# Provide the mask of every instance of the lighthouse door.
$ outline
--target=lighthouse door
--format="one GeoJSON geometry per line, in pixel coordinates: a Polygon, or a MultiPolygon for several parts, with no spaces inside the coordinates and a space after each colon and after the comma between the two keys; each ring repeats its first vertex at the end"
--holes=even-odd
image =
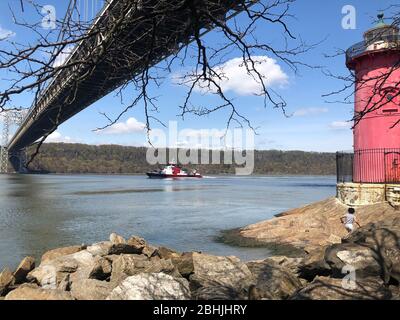
{"type": "Polygon", "coordinates": [[[396,183],[400,182],[400,153],[398,152],[385,152],[385,179],[387,183],[396,183]]]}

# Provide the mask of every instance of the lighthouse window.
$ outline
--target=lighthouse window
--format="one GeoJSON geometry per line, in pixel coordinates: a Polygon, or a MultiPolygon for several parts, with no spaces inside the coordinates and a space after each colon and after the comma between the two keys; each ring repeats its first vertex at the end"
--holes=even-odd
{"type": "Polygon", "coordinates": [[[398,96],[399,98],[400,93],[397,88],[393,87],[386,87],[388,88],[384,88],[381,92],[382,97],[385,97],[388,102],[392,102],[397,104],[398,96]]]}

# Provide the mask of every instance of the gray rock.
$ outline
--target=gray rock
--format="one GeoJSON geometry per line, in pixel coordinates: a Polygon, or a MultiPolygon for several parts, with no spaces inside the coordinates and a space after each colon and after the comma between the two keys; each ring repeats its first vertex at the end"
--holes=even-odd
{"type": "Polygon", "coordinates": [[[6,295],[5,300],[74,300],[69,292],[61,291],[63,290],[44,289],[39,287],[35,284],[29,283],[24,283],[17,288],[6,295]]]}
{"type": "Polygon", "coordinates": [[[4,300],[73,300],[71,293],[60,290],[43,289],[34,284],[23,284],[16,289],[7,294],[4,300]]]}
{"type": "Polygon", "coordinates": [[[171,260],[157,259],[149,259],[145,256],[141,255],[121,255],[113,261],[111,279],[111,283],[120,282],[127,277],[141,273],[158,273],[162,272],[177,277],[181,276],[176,268],[172,263],[171,260]]]}
{"type": "Polygon", "coordinates": [[[81,281],[76,281],[72,283],[71,288],[71,294],[75,299],[80,300],[105,300],[111,292],[113,288],[109,282],[92,279],[85,279],[81,281]]]}
{"type": "Polygon", "coordinates": [[[254,277],[254,285],[249,287],[249,299],[255,300],[256,299],[272,299],[276,300],[287,299],[303,286],[301,282],[295,274],[290,270],[269,259],[261,262],[248,262],[247,265],[254,277]],[[258,291],[255,296],[254,291],[258,291]]]}
{"type": "Polygon", "coordinates": [[[313,281],[316,276],[327,276],[331,275],[332,271],[330,267],[324,259],[326,247],[321,247],[319,248],[310,250],[304,258],[302,262],[298,268],[297,273],[300,278],[305,279],[310,282],[313,281]]]}
{"type": "Polygon", "coordinates": [[[86,250],[90,252],[92,255],[97,256],[118,255],[121,254],[138,254],[142,253],[143,248],[138,248],[137,246],[130,244],[129,239],[127,243],[113,243],[110,241],[108,241],[96,243],[88,247],[86,250]]]}
{"type": "Polygon", "coordinates": [[[47,251],[46,253],[42,255],[41,262],[48,260],[56,259],[57,258],[75,253],[85,249],[87,247],[83,245],[79,245],[81,246],[72,246],[60,248],[55,249],[47,251]]]}
{"type": "Polygon", "coordinates": [[[384,284],[382,280],[375,278],[368,278],[358,279],[351,283],[342,279],[323,277],[316,277],[312,283],[292,296],[292,299],[297,300],[384,300],[392,298],[392,294],[388,288],[384,284]]]}
{"type": "Polygon", "coordinates": [[[223,257],[208,255],[206,254],[192,253],[193,265],[193,272],[189,278],[192,297],[196,299],[219,299],[226,293],[225,299],[243,298],[243,291],[250,286],[252,279],[252,274],[247,266],[235,257],[223,257]],[[210,295],[206,296],[208,292],[210,295]]]}
{"type": "Polygon", "coordinates": [[[357,230],[344,239],[343,242],[357,244],[361,246],[366,247],[373,251],[381,267],[382,277],[387,284],[391,277],[400,283],[400,218],[397,218],[392,221],[382,221],[368,224],[357,230]]]}
{"type": "Polygon", "coordinates": [[[115,255],[124,254],[141,254],[143,250],[140,250],[136,248],[136,247],[126,243],[120,243],[118,244],[113,244],[110,249],[108,253],[108,255],[110,255],[117,254],[115,255]]]}
{"type": "Polygon", "coordinates": [[[109,241],[105,241],[101,242],[95,243],[90,246],[88,246],[86,250],[92,254],[94,256],[104,256],[109,255],[109,253],[113,244],[109,241]]]}
{"type": "Polygon", "coordinates": [[[127,240],[127,244],[128,244],[136,248],[139,254],[142,253],[143,249],[147,246],[147,242],[142,238],[136,236],[132,236],[131,238],[127,240]]]}
{"type": "Polygon", "coordinates": [[[89,279],[106,280],[111,276],[112,270],[112,261],[104,257],[96,257],[96,260],[92,270],[91,271],[89,275],[89,279]]]}
{"type": "Polygon", "coordinates": [[[34,282],[45,288],[52,289],[56,289],[65,278],[66,274],[71,274],[69,279],[72,283],[75,280],[88,279],[91,271],[93,270],[96,260],[92,254],[86,250],[82,250],[73,254],[62,256],[58,258],[50,260],[46,260],[40,264],[37,268],[30,272],[27,277],[28,281],[34,282]]]}
{"type": "Polygon", "coordinates": [[[127,244],[134,248],[134,251],[130,252],[125,252],[128,253],[143,254],[150,258],[156,255],[158,255],[159,248],[156,247],[148,244],[144,239],[136,236],[132,236],[131,238],[127,240],[127,244]]]}
{"type": "Polygon", "coordinates": [[[185,253],[184,253],[178,257],[173,257],[172,260],[173,264],[175,265],[182,276],[188,278],[194,271],[193,257],[193,253],[191,252],[187,252],[185,253]]]}
{"type": "Polygon", "coordinates": [[[33,257],[25,257],[21,262],[14,273],[15,281],[16,284],[20,284],[26,281],[26,277],[30,271],[32,271],[35,267],[35,258],[33,257]]]}
{"type": "Polygon", "coordinates": [[[58,283],[57,289],[64,291],[70,291],[71,287],[71,285],[70,274],[66,274],[59,284],[58,283]]]}
{"type": "Polygon", "coordinates": [[[115,233],[111,233],[109,238],[111,243],[114,244],[126,244],[126,240],[121,236],[115,233]]]}
{"type": "Polygon", "coordinates": [[[154,246],[148,245],[143,248],[141,253],[147,256],[148,257],[152,257],[157,255],[157,252],[158,248],[154,246]]]}
{"type": "Polygon", "coordinates": [[[179,253],[178,252],[166,247],[159,247],[155,250],[157,251],[153,254],[163,259],[167,259],[165,260],[171,259],[175,259],[181,257],[181,254],[179,253]]]}
{"type": "Polygon", "coordinates": [[[384,278],[385,268],[389,267],[391,266],[384,266],[385,262],[379,260],[379,258],[374,251],[367,247],[353,243],[345,243],[341,244],[335,244],[328,247],[325,253],[325,260],[332,270],[332,276],[335,277],[342,278],[346,272],[345,267],[355,270],[357,278],[364,278],[376,276],[384,278]]]}
{"type": "Polygon", "coordinates": [[[10,286],[11,286],[14,284],[15,280],[14,276],[11,271],[7,268],[5,268],[0,274],[0,296],[4,296],[8,291],[10,286]]]}
{"type": "Polygon", "coordinates": [[[112,268],[111,281],[114,282],[120,282],[127,277],[139,273],[137,267],[140,261],[148,261],[147,256],[132,254],[133,255],[123,254],[118,256],[113,260],[112,264],[112,268]]]}
{"type": "Polygon", "coordinates": [[[127,278],[117,287],[115,288],[107,298],[107,300],[185,300],[190,299],[190,293],[188,281],[183,278],[175,278],[169,275],[162,273],[142,273],[127,278]]]}
{"type": "Polygon", "coordinates": [[[272,256],[263,260],[263,262],[274,263],[282,267],[284,267],[288,269],[294,274],[298,274],[299,272],[299,268],[304,264],[305,258],[301,257],[293,258],[295,257],[279,256],[272,256]]]}

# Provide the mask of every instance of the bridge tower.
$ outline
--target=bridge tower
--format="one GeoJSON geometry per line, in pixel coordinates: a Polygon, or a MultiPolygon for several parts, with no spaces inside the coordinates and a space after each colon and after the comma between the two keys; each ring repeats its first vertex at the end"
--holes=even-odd
{"type": "Polygon", "coordinates": [[[11,163],[13,167],[16,172],[24,172],[26,169],[26,149],[25,149],[10,153],[7,148],[9,140],[11,130],[13,125],[20,126],[24,118],[25,114],[24,110],[9,110],[1,113],[2,117],[3,128],[2,133],[0,157],[0,173],[9,173],[9,163],[11,163]]]}
{"type": "Polygon", "coordinates": [[[353,46],[346,51],[346,66],[355,73],[354,107],[355,115],[355,120],[353,132],[354,144],[354,153],[346,157],[352,161],[347,167],[347,174],[343,175],[345,155],[338,154],[338,182],[352,182],[339,186],[347,191],[341,194],[346,200],[352,199],[350,204],[367,204],[389,200],[400,203],[400,69],[399,65],[400,53],[400,36],[398,26],[384,23],[384,16],[381,12],[378,16],[377,25],[364,33],[364,41],[353,46]],[[347,179],[352,181],[342,181],[347,179]]]}

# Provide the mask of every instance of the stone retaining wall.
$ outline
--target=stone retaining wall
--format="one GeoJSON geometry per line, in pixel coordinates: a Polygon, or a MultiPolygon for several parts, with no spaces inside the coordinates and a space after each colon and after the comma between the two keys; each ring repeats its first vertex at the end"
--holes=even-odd
{"type": "Polygon", "coordinates": [[[374,184],[352,183],[338,183],[337,186],[337,198],[343,203],[347,205],[357,206],[388,202],[392,205],[396,206],[400,206],[400,184],[374,184]]]}

